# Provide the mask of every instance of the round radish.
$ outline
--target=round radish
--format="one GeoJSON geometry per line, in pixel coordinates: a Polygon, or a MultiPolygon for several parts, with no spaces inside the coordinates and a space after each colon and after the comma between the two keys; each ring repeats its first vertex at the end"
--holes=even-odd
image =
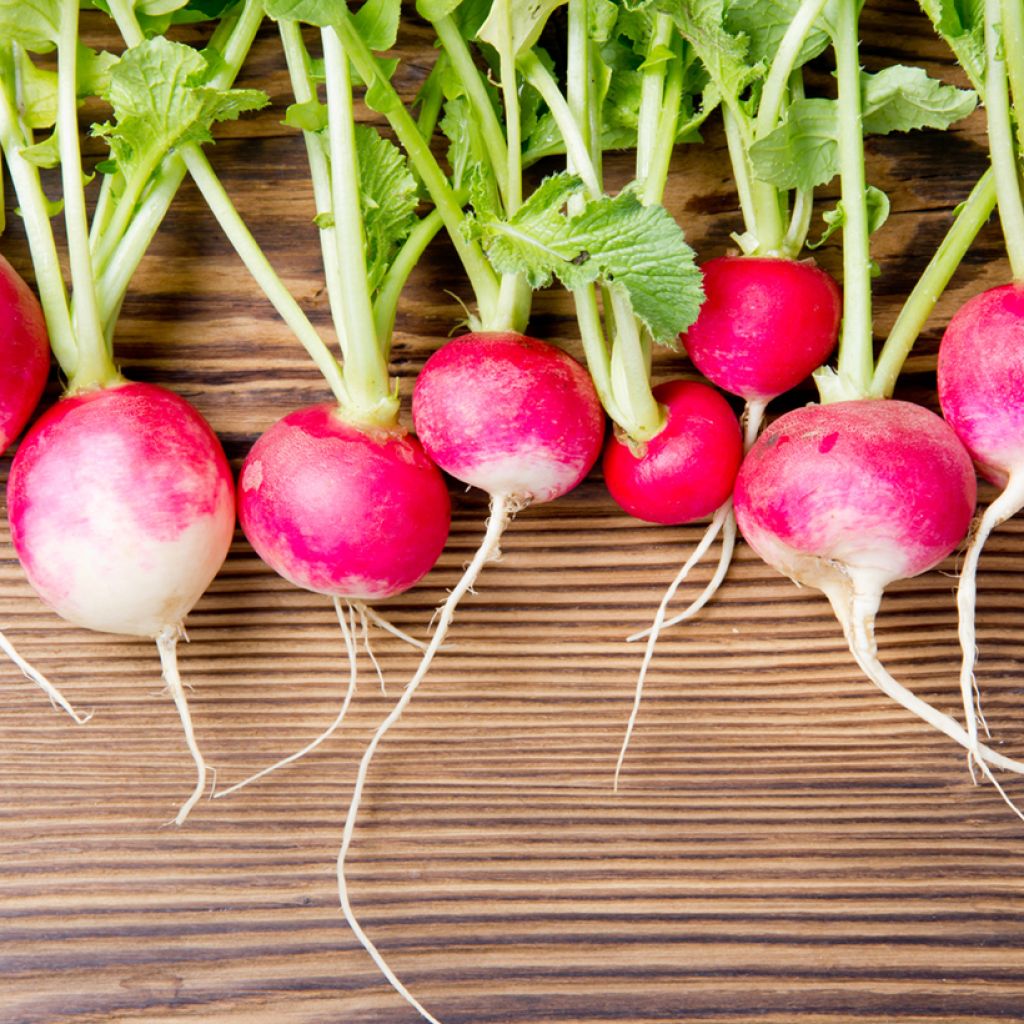
{"type": "MultiPolygon", "coordinates": [[[[895,400],[859,400],[799,408],[779,418],[756,442],[741,466],[734,494],[736,518],[743,536],[766,562],[798,583],[815,587],[828,597],[859,666],[886,694],[966,748],[972,744],[963,726],[904,688],[880,665],[873,628],[884,588],[895,580],[912,577],[937,565],[955,549],[966,533],[975,507],[976,485],[970,458],[948,425],[925,408],[895,400]]],[[[1024,773],[1024,765],[981,745],[977,753],[988,765],[1024,773]]]]}
{"type": "Polygon", "coordinates": [[[197,411],[185,400],[161,388],[147,384],[125,383],[64,397],[35,423],[18,448],[8,483],[7,500],[13,543],[31,584],[44,602],[68,621],[92,630],[154,638],[160,652],[164,675],[179,712],[198,775],[195,789],[174,820],[180,825],[205,789],[205,765],[196,744],[174,653],[184,618],[207,588],[225,558],[234,528],[234,490],[230,469],[217,438],[197,411]]]}
{"type": "Polygon", "coordinates": [[[245,461],[239,481],[239,516],[243,531],[259,555],[284,578],[311,591],[358,601],[389,598],[411,587],[435,564],[448,536],[451,504],[443,477],[416,440],[400,429],[368,431],[353,426],[340,417],[337,405],[324,404],[290,413],[270,428],[256,442],[245,461]]]}
{"type": "Polygon", "coordinates": [[[4,451],[24,427],[41,396],[48,374],[50,362],[50,350],[44,317],[38,300],[7,260],[0,256],[0,402],[0,454],[4,451]]]}
{"type": "Polygon", "coordinates": [[[666,422],[661,432],[637,450],[617,436],[610,436],[604,447],[603,468],[605,482],[612,497],[628,514],[645,521],[664,524],[683,524],[710,514],[728,499],[743,453],[742,435],[737,419],[727,401],[716,391],[704,384],[676,380],[654,387],[653,394],[665,410],[666,422]]]}
{"type": "Polygon", "coordinates": [[[449,474],[492,495],[507,495],[522,504],[547,502],[561,496],[579,484],[597,459],[603,439],[604,416],[590,377],[575,359],[550,344],[515,333],[482,332],[453,339],[434,353],[421,370],[414,389],[412,410],[416,433],[430,457],[449,474]]]}
{"type": "Polygon", "coordinates": [[[705,299],[697,320],[681,338],[694,365],[716,385],[751,402],[765,402],[793,388],[825,362],[836,344],[841,316],[841,295],[835,280],[812,262],[774,258],[724,256],[709,261],[702,266],[705,299]]]}
{"type": "Polygon", "coordinates": [[[949,322],[940,346],[937,375],[940,405],[947,420],[968,451],[982,475],[1003,490],[984,512],[965,556],[957,591],[960,641],[963,653],[960,677],[961,689],[973,757],[985,768],[985,761],[978,759],[978,700],[973,668],[977,657],[975,628],[976,578],[981,553],[990,531],[1024,507],[1024,285],[1013,283],[985,291],[966,302],[949,322]]]}

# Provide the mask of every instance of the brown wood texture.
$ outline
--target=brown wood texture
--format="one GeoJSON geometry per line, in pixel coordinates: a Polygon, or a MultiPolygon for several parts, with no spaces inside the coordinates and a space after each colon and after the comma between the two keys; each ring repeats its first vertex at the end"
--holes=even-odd
{"type": "MultiPolygon", "coordinates": [[[[646,527],[617,512],[595,473],[570,497],[520,514],[494,564],[458,614],[450,645],[374,762],[349,867],[352,898],[366,928],[407,983],[445,1024],[501,1023],[938,1024],[1024,1021],[1024,827],[989,786],[972,786],[960,749],[880,695],[855,667],[824,599],[773,574],[742,544],[721,595],[695,623],[669,631],[660,645],[619,793],[610,784],[641,652],[622,638],[648,622],[662,590],[703,529],[646,527]]],[[[193,785],[192,767],[150,643],[75,630],[38,603],[17,566],[5,526],[0,529],[0,627],[94,719],[79,729],[0,660],[0,1023],[411,1024],[417,1016],[392,992],[341,922],[333,867],[357,757],[417,663],[415,653],[381,633],[373,638],[389,685],[384,697],[366,659],[346,728],[307,760],[225,801],[202,802],[182,829],[166,824],[193,785]]],[[[257,293],[191,186],[185,185],[139,274],[121,317],[117,354],[131,377],[165,383],[195,402],[220,434],[236,466],[256,434],[289,409],[327,395],[312,365],[257,293]]],[[[336,713],[346,680],[342,641],[328,600],[297,590],[263,567],[239,534],[224,569],[188,621],[191,643],[180,651],[199,740],[223,782],[234,781],[309,741],[336,713]]],[[[271,258],[321,325],[328,319],[301,141],[279,125],[287,85],[272,31],[262,33],[244,80],[271,86],[274,108],[225,127],[210,155],[271,258]]],[[[894,215],[878,237],[877,330],[880,337],[986,160],[981,115],[950,132],[870,140],[869,177],[891,191],[894,215]]],[[[998,529],[983,559],[978,620],[985,711],[1000,750],[1024,752],[1024,520],[998,529]]],[[[878,623],[882,655],[895,676],[946,711],[957,713],[954,558],[938,570],[891,588],[878,623]]],[[[720,130],[711,126],[705,144],[677,150],[667,201],[703,257],[721,252],[739,222],[720,130]]],[[[406,394],[418,367],[450,330],[468,290],[445,242],[438,242],[414,277],[399,314],[394,366],[406,394]]],[[[901,394],[934,405],[934,355],[944,319],[970,294],[1009,276],[994,223],[969,255],[910,361],[901,394]]],[[[454,532],[439,565],[420,586],[385,606],[393,622],[420,635],[482,535],[483,498],[454,488],[454,532]]],[[[957,73],[922,17],[904,0],[867,5],[864,62],[874,68],[909,55],[950,79],[957,73]]],[[[556,292],[537,296],[533,332],[575,346],[571,306],[556,292]]],[[[433,56],[425,33],[404,33],[402,85],[410,96],[433,56]]],[[[20,226],[14,217],[2,249],[28,273],[20,226]]],[[[661,355],[658,376],[689,371],[679,358],[661,355]]],[[[611,183],[628,178],[628,157],[609,159],[611,183]]],[[[828,245],[820,260],[838,270],[838,249],[828,245]]]]}

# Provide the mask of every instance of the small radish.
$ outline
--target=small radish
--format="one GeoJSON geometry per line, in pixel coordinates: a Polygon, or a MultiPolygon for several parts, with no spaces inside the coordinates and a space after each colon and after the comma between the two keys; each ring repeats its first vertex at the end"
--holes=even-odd
{"type": "Polygon", "coordinates": [[[743,452],[741,429],[730,406],[716,391],[704,384],[679,380],[659,384],[652,393],[665,410],[665,428],[642,445],[631,445],[616,435],[611,436],[604,447],[603,468],[604,480],[613,498],[628,514],[648,522],[670,525],[687,523],[710,514],[729,498],[743,452]]]}
{"type": "Polygon", "coordinates": [[[121,383],[64,397],[37,421],[19,446],[8,481],[7,504],[15,550],[32,586],[47,605],[72,624],[97,631],[153,638],[158,645],[166,681],[179,712],[198,775],[194,792],[175,818],[180,825],[205,789],[205,765],[194,738],[186,700],[176,665],[175,650],[184,618],[208,586],[226,557],[234,526],[234,487],[226,457],[208,425],[188,402],[161,388],[149,384],[121,383]]]}
{"type": "Polygon", "coordinates": [[[0,377],[0,455],[23,429],[41,396],[49,371],[50,351],[42,309],[31,290],[6,259],[0,256],[0,364],[3,368],[0,377]]]}
{"type": "Polygon", "coordinates": [[[373,431],[358,429],[342,420],[337,405],[326,404],[296,411],[284,417],[260,437],[246,458],[239,480],[239,515],[241,527],[261,558],[287,580],[314,592],[361,601],[383,600],[409,589],[435,564],[448,536],[450,502],[444,480],[416,440],[398,429],[373,431]]]}
{"type": "MultiPolygon", "coordinates": [[[[823,591],[843,627],[850,649],[864,673],[889,696],[968,749],[972,742],[961,724],[910,693],[887,673],[879,662],[874,637],[875,618],[885,586],[932,569],[955,549],[967,532],[974,509],[976,486],[971,460],[951,429],[941,419],[922,407],[895,400],[861,400],[806,407],[790,412],[773,423],[754,445],[741,467],[735,490],[736,519],[743,536],[763,560],[798,583],[823,591]]],[[[979,756],[990,766],[1024,772],[1024,766],[980,745],[979,756]]]]}

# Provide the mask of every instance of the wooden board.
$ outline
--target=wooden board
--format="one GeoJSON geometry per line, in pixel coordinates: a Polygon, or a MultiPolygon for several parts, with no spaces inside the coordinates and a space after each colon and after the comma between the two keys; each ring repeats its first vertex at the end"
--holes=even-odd
{"type": "MultiPolygon", "coordinates": [[[[648,622],[662,590],[703,529],[646,527],[617,512],[595,474],[567,499],[522,513],[475,595],[463,602],[450,645],[374,764],[350,863],[351,894],[365,926],[409,985],[443,1022],[794,1024],[977,1024],[1024,1020],[1024,828],[989,786],[972,786],[960,750],[885,699],[857,672],[823,598],[776,576],[742,545],[721,595],[698,621],[663,638],[619,793],[610,784],[641,653],[622,638],[648,622]]],[[[151,644],[72,629],[41,606],[20,574],[5,527],[0,528],[0,627],[94,719],[82,729],[55,713],[11,665],[0,661],[0,1023],[406,1024],[415,1020],[340,922],[333,866],[357,759],[415,665],[415,653],[381,633],[373,639],[389,684],[384,697],[367,662],[345,731],[306,761],[228,800],[201,803],[183,829],[165,824],[192,786],[192,770],[151,644]]],[[[256,435],[287,410],[327,394],[306,357],[258,296],[191,186],[185,185],[124,306],[117,353],[132,378],[163,382],[195,402],[219,432],[236,467],[256,435]]],[[[239,536],[222,573],[192,615],[182,659],[200,743],[227,783],[310,740],[336,714],[346,678],[341,639],[330,603],[275,578],[239,536]]],[[[300,140],[279,125],[287,88],[272,31],[263,32],[244,80],[270,86],[274,108],[226,127],[210,155],[259,239],[318,324],[328,318],[300,140]]],[[[981,114],[950,133],[871,140],[868,175],[892,194],[893,217],[878,237],[877,332],[880,337],[986,160],[981,114]]],[[[978,624],[986,711],[1000,750],[1024,752],[1024,520],[998,530],[983,559],[978,624]]],[[[954,559],[937,571],[893,587],[883,606],[878,635],[887,666],[922,696],[957,713],[954,559]]],[[[705,144],[678,150],[667,201],[702,256],[720,253],[739,224],[720,131],[710,127],[705,144]]],[[[468,290],[444,242],[438,242],[413,280],[399,316],[395,363],[405,394],[421,362],[449,332],[468,290]]],[[[934,359],[943,321],[971,293],[1009,277],[997,227],[987,227],[912,356],[901,394],[934,405],[934,359]]],[[[453,536],[437,570],[385,610],[395,623],[420,635],[481,536],[485,502],[456,488],[453,536]]],[[[865,65],[876,68],[908,54],[955,79],[947,54],[909,2],[874,4],[865,16],[865,65]]],[[[575,324],[564,296],[538,296],[533,331],[574,347],[575,324]]],[[[424,31],[404,33],[402,87],[410,97],[433,57],[424,31]]],[[[20,226],[14,217],[2,249],[27,271],[20,226]]],[[[689,371],[683,361],[659,356],[658,376],[689,371]]],[[[628,158],[611,158],[610,183],[628,179],[628,158]]],[[[826,246],[820,261],[837,270],[838,249],[826,246]]]]}

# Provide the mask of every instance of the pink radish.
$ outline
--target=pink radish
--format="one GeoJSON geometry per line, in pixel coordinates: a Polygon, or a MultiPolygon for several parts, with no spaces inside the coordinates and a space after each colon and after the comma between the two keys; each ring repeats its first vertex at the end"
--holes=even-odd
{"type": "Polygon", "coordinates": [[[157,642],[166,681],[177,706],[198,774],[195,790],[174,819],[180,825],[205,789],[205,764],[195,742],[187,705],[176,665],[176,646],[183,620],[210,583],[226,556],[234,526],[233,481],[222,448],[207,424],[189,403],[168,391],[149,384],[124,383],[64,397],[35,423],[18,449],[8,482],[7,501],[14,546],[33,588],[52,609],[73,624],[98,631],[149,637],[157,642]]]}
{"type": "MultiPolygon", "coordinates": [[[[884,693],[960,744],[970,749],[970,736],[958,722],[921,700],[892,678],[878,660],[873,627],[883,591],[891,582],[923,573],[945,559],[965,537],[973,512],[977,488],[970,459],[950,427],[923,407],[895,400],[859,400],[798,408],[773,423],[754,445],[739,471],[734,497],[737,522],[745,539],[763,560],[799,584],[815,587],[828,597],[860,668],[884,693]]],[[[979,757],[992,766],[1022,773],[1024,765],[979,745],[979,757]]]]}
{"type": "Polygon", "coordinates": [[[377,729],[362,758],[350,802],[337,863],[339,894],[344,915],[361,943],[395,989],[430,1022],[436,1020],[403,985],[356,918],[349,899],[345,866],[370,765],[379,743],[405,710],[445,639],[459,601],[472,588],[485,564],[500,557],[500,540],[512,516],[527,505],[555,500],[580,483],[599,456],[604,432],[604,414],[588,373],[572,357],[548,343],[511,332],[478,332],[453,339],[431,355],[418,376],[413,395],[413,419],[419,437],[428,454],[453,477],[490,493],[490,516],[483,541],[441,609],[435,631],[417,669],[394,708],[377,729]]]}
{"type": "Polygon", "coordinates": [[[940,346],[938,365],[938,395],[944,415],[985,478],[1003,489],[983,514],[965,556],[957,592],[960,640],[963,653],[960,679],[972,755],[977,759],[978,726],[977,697],[974,669],[977,653],[975,630],[976,580],[979,558],[990,531],[1024,507],[1024,284],[1013,283],[982,292],[964,304],[949,322],[940,346]]]}
{"type": "Polygon", "coordinates": [[[49,371],[50,351],[45,322],[38,300],[7,260],[0,256],[0,372],[0,454],[4,451],[24,427],[41,396],[49,371]]]}
{"type": "Polygon", "coordinates": [[[319,593],[362,601],[385,599],[410,588],[434,565],[447,539],[451,506],[443,478],[416,440],[399,429],[373,431],[355,428],[340,417],[337,405],[326,404],[292,412],[263,434],[247,456],[239,481],[239,517],[243,531],[259,555],[282,576],[301,587],[319,593]]]}

